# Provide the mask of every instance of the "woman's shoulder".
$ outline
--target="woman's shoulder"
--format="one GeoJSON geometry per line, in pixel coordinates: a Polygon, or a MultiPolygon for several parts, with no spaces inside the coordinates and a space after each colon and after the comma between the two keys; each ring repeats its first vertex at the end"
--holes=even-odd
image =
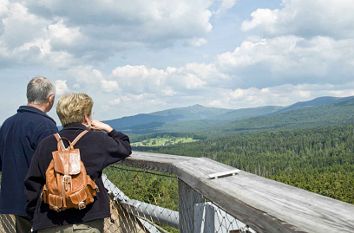
{"type": "Polygon", "coordinates": [[[93,140],[107,140],[109,137],[107,133],[103,131],[97,130],[91,130],[87,133],[88,139],[93,140]]]}
{"type": "Polygon", "coordinates": [[[47,136],[42,139],[39,143],[39,145],[48,144],[54,144],[56,143],[55,134],[51,134],[47,136]]]}

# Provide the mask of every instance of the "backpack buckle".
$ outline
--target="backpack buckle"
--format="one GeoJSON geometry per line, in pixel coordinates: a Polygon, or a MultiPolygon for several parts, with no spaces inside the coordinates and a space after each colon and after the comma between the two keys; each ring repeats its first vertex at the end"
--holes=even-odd
{"type": "Polygon", "coordinates": [[[87,207],[86,206],[86,205],[84,201],[82,201],[78,203],[78,207],[80,211],[81,210],[87,207]]]}
{"type": "Polygon", "coordinates": [[[67,192],[71,190],[72,188],[72,177],[69,175],[64,175],[62,179],[63,179],[63,185],[65,192],[67,192]]]}
{"type": "Polygon", "coordinates": [[[52,205],[49,206],[53,209],[53,210],[57,212],[61,212],[61,209],[59,207],[52,205]]]}

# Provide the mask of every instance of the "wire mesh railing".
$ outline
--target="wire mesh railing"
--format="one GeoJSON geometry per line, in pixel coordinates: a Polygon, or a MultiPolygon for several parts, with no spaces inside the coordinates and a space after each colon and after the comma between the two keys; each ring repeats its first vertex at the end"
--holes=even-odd
{"type": "Polygon", "coordinates": [[[255,233],[255,231],[251,229],[245,224],[238,220],[234,217],[218,206],[217,204],[205,197],[196,190],[193,189],[181,180],[179,182],[179,195],[180,217],[184,220],[180,221],[180,232],[185,233],[189,232],[198,233],[244,233],[255,233]]]}
{"type": "Polygon", "coordinates": [[[217,232],[220,233],[238,233],[236,232],[243,233],[253,233],[256,231],[251,230],[248,225],[242,223],[211,202],[206,202],[204,203],[196,204],[195,206],[194,213],[195,217],[194,218],[194,232],[211,233],[217,232]]]}
{"type": "Polygon", "coordinates": [[[0,217],[0,232],[3,233],[16,233],[15,224],[15,219],[14,215],[5,214],[1,214],[0,217]]]}
{"type": "Polygon", "coordinates": [[[178,232],[179,224],[177,185],[177,177],[165,173],[155,172],[147,170],[135,169],[131,167],[114,165],[105,170],[105,173],[109,179],[104,181],[105,187],[109,190],[110,194],[116,202],[130,214],[135,217],[138,222],[142,225],[147,232],[178,232]]]}

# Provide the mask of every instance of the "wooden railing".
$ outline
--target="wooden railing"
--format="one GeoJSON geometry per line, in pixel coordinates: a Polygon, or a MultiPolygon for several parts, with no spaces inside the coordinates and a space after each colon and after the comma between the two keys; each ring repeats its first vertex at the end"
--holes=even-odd
{"type": "Polygon", "coordinates": [[[156,170],[176,174],[179,180],[179,212],[180,232],[187,233],[195,232],[193,208],[204,197],[231,215],[249,226],[257,232],[284,233],[304,232],[325,233],[354,232],[354,205],[343,202],[268,179],[243,171],[233,175],[235,168],[217,162],[206,158],[197,158],[163,154],[140,152],[134,152],[131,157],[125,160],[123,164],[148,170],[156,170]],[[222,176],[216,179],[215,174],[222,176]],[[209,175],[214,175],[212,180],[209,175]]]}

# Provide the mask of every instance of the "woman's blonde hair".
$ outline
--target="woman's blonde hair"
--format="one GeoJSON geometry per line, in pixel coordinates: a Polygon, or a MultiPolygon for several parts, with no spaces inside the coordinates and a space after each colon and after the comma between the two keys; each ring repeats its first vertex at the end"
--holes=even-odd
{"type": "Polygon", "coordinates": [[[72,93],[62,96],[59,100],[56,109],[57,114],[63,126],[67,125],[71,123],[81,123],[84,121],[85,115],[87,116],[91,116],[92,109],[93,105],[93,101],[91,97],[84,93],[72,93]]]}

